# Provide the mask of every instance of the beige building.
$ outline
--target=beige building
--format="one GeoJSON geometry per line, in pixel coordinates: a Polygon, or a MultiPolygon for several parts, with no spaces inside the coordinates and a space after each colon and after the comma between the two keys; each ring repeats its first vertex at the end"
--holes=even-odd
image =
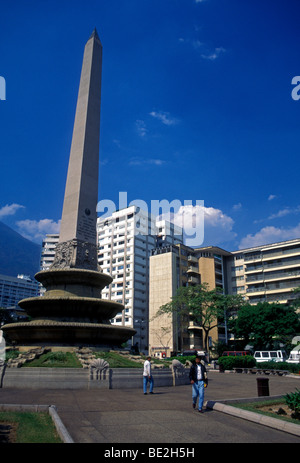
{"type": "MultiPolygon", "coordinates": [[[[219,288],[226,294],[241,294],[249,304],[256,304],[260,302],[272,302],[287,303],[292,301],[294,297],[293,290],[300,285],[300,239],[288,241],[231,252],[212,246],[197,248],[190,248],[181,244],[153,250],[150,259],[149,288],[149,354],[160,356],[162,351],[169,355],[174,351],[182,351],[188,349],[203,349],[203,333],[201,327],[188,320],[180,326],[177,321],[168,316],[156,318],[155,316],[159,308],[170,301],[180,286],[196,285],[202,283],[207,283],[210,289],[219,288]]],[[[226,326],[220,325],[210,332],[210,344],[218,341],[227,342],[228,336],[226,326]]]]}
{"type": "MultiPolygon", "coordinates": [[[[207,283],[209,289],[219,288],[225,292],[224,283],[225,279],[224,272],[225,259],[232,254],[217,247],[210,247],[194,249],[181,244],[171,246],[153,250],[150,259],[149,288],[149,354],[160,357],[163,351],[168,356],[175,352],[191,349],[204,350],[204,334],[201,326],[199,326],[192,320],[179,321],[170,315],[156,316],[158,309],[163,305],[169,302],[176,295],[177,289],[181,286],[193,286],[203,283],[207,283]]],[[[219,326],[210,331],[210,344],[224,338],[224,327],[219,326]]]]}
{"type": "Polygon", "coordinates": [[[228,284],[228,293],[233,294],[242,294],[249,303],[256,304],[259,302],[274,302],[287,303],[294,299],[293,289],[300,286],[300,239],[296,239],[263,246],[259,246],[238,251],[231,252],[231,258],[227,260],[228,284]]]}
{"type": "Polygon", "coordinates": [[[160,248],[155,250],[155,258],[150,258],[149,275],[150,287],[149,296],[149,354],[162,356],[163,352],[168,357],[174,352],[179,351],[178,332],[178,325],[174,314],[165,314],[159,317],[155,317],[158,308],[165,303],[169,302],[176,293],[178,286],[179,262],[179,249],[175,246],[168,246],[170,247],[160,248]]]}

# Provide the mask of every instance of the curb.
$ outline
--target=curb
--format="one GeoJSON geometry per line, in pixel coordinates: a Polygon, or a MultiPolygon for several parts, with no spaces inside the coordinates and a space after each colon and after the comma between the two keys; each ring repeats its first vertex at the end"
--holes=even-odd
{"type": "MultiPolygon", "coordinates": [[[[218,411],[240,418],[275,429],[295,435],[300,437],[300,425],[288,422],[261,414],[237,408],[226,404],[221,402],[213,401],[207,401],[206,408],[218,411]]],[[[273,398],[268,396],[262,399],[269,399],[273,398]]],[[[234,402],[238,403],[243,401],[234,400],[234,402]]],[[[247,403],[251,401],[251,399],[247,399],[247,403]]]]}
{"type": "Polygon", "coordinates": [[[57,412],[55,405],[34,405],[28,404],[24,405],[20,404],[0,404],[0,411],[8,411],[31,412],[48,412],[52,419],[59,435],[63,442],[64,443],[74,443],[74,442],[69,433],[65,427],[57,412]]]}
{"type": "Polygon", "coordinates": [[[64,443],[74,443],[74,442],[69,433],[65,427],[57,412],[56,406],[52,405],[50,406],[49,407],[49,413],[54,423],[58,433],[64,443]]]}

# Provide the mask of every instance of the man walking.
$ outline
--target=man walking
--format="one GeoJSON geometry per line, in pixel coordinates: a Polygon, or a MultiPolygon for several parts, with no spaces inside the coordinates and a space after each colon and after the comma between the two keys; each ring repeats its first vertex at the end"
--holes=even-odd
{"type": "Polygon", "coordinates": [[[196,408],[197,398],[199,397],[198,407],[198,411],[203,414],[204,392],[204,384],[206,388],[208,382],[206,369],[199,356],[196,356],[195,363],[191,366],[189,376],[190,381],[192,385],[192,390],[193,408],[196,408]]]}
{"type": "Polygon", "coordinates": [[[149,355],[144,363],[143,382],[143,389],[145,396],[147,393],[147,387],[148,381],[150,384],[150,394],[153,394],[153,385],[154,387],[153,378],[151,372],[151,358],[149,355]]]}

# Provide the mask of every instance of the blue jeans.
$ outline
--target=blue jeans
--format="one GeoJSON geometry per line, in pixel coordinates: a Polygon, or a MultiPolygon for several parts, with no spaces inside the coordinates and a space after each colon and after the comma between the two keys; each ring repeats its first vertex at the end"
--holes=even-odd
{"type": "Polygon", "coordinates": [[[198,408],[200,411],[203,407],[204,399],[204,381],[200,380],[199,381],[195,381],[193,385],[192,383],[192,395],[193,403],[196,404],[198,396],[199,398],[198,408]]]}
{"type": "Polygon", "coordinates": [[[153,391],[153,388],[154,384],[152,375],[151,374],[150,378],[147,376],[143,376],[143,389],[144,393],[147,393],[147,387],[148,381],[150,384],[150,393],[154,392],[153,391]]]}

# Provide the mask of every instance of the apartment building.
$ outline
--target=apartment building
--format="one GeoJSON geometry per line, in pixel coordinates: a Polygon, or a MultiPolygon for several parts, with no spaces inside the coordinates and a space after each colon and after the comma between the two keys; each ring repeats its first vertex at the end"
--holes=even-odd
{"type": "MultiPolygon", "coordinates": [[[[161,306],[169,302],[180,286],[195,285],[202,283],[207,283],[210,289],[218,288],[225,294],[240,294],[249,304],[256,304],[260,302],[271,302],[288,303],[294,299],[293,289],[300,286],[300,239],[288,241],[231,252],[212,246],[196,248],[190,248],[181,244],[153,250],[150,259],[149,296],[149,351],[154,355],[160,355],[162,351],[170,355],[172,351],[181,351],[187,349],[203,349],[203,335],[202,328],[189,319],[181,324],[171,316],[156,317],[156,313],[161,306]]],[[[226,326],[220,325],[211,332],[211,343],[218,341],[227,342],[227,334],[226,326]]]]}
{"type": "Polygon", "coordinates": [[[59,234],[47,234],[42,244],[42,248],[40,264],[40,270],[48,270],[54,260],[56,246],[59,240],[59,234]]]}
{"type": "Polygon", "coordinates": [[[157,218],[136,206],[132,206],[115,212],[109,217],[98,219],[97,227],[98,237],[98,259],[103,272],[110,274],[113,278],[113,282],[102,291],[102,297],[122,303],[125,309],[112,320],[112,324],[133,326],[137,332],[132,340],[132,344],[137,344],[140,351],[148,351],[149,303],[149,258],[152,250],[158,246],[182,242],[182,229],[164,221],[157,222],[157,218]]]}
{"type": "Polygon", "coordinates": [[[18,308],[19,311],[22,312],[18,307],[18,302],[23,299],[31,297],[34,297],[38,295],[38,283],[36,280],[32,280],[29,276],[21,274],[16,277],[8,276],[4,275],[0,275],[0,307],[5,308],[10,308],[14,309],[18,308]]]}
{"type": "MultiPolygon", "coordinates": [[[[183,244],[176,245],[159,248],[152,251],[150,259],[149,292],[149,352],[155,356],[160,356],[163,351],[168,357],[173,352],[181,351],[189,349],[203,349],[204,337],[202,328],[193,321],[189,319],[179,321],[173,314],[156,317],[158,309],[163,305],[169,302],[176,294],[178,288],[182,286],[194,286],[203,283],[207,283],[209,289],[219,288],[225,292],[226,276],[226,267],[225,262],[230,253],[217,247],[191,248],[183,244]]],[[[223,326],[212,330],[210,342],[223,339],[225,335],[223,326]]]]}
{"type": "Polygon", "coordinates": [[[228,282],[228,293],[233,294],[242,294],[250,304],[256,304],[259,302],[273,302],[286,303],[292,301],[294,297],[293,289],[300,286],[300,239],[296,239],[263,246],[259,246],[232,252],[230,257],[227,262],[228,282]]]}

